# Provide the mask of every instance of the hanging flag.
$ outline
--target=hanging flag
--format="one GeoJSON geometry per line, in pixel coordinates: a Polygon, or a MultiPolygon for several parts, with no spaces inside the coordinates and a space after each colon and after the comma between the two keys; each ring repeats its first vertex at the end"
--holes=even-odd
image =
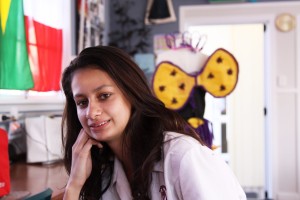
{"type": "Polygon", "coordinates": [[[34,82],[34,86],[33,90],[38,91],[56,91],[60,90],[60,82],[62,66],[62,36],[63,38],[62,30],[64,17],[63,14],[63,1],[59,0],[24,0],[24,5],[25,25],[30,64],[34,82]]]}
{"type": "Polygon", "coordinates": [[[27,50],[26,47],[24,23],[23,4],[22,0],[0,0],[0,20],[1,24],[0,39],[0,89],[6,89],[27,90],[33,88],[33,81],[29,63],[27,50]]]}

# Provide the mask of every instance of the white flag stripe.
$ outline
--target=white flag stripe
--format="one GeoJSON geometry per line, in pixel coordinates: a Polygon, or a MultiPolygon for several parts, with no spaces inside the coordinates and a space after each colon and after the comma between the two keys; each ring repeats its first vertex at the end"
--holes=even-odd
{"type": "Polygon", "coordinates": [[[36,21],[47,26],[58,29],[62,29],[63,27],[63,19],[64,21],[63,14],[63,9],[64,5],[63,0],[24,0],[23,3],[24,11],[24,15],[30,17],[31,17],[36,21]]]}

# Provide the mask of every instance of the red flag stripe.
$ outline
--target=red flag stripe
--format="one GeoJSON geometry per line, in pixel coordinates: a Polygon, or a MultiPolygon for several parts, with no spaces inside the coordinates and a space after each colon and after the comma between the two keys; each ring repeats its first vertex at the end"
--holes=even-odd
{"type": "Polygon", "coordinates": [[[62,39],[63,35],[61,29],[57,29],[47,26],[36,21],[29,17],[25,16],[25,25],[26,29],[27,45],[29,54],[30,62],[34,80],[34,86],[33,90],[38,91],[56,91],[60,90],[60,82],[62,59],[62,39]]]}

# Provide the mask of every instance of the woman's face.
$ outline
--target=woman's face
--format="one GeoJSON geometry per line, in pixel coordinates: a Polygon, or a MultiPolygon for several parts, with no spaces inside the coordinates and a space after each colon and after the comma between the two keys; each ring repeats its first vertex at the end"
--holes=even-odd
{"type": "Polygon", "coordinates": [[[96,140],[105,142],[109,145],[119,145],[122,140],[122,136],[131,114],[131,104],[125,97],[119,88],[107,73],[98,69],[89,68],[76,71],[73,77],[71,85],[75,103],[77,108],[77,114],[82,126],[89,136],[96,140]]]}

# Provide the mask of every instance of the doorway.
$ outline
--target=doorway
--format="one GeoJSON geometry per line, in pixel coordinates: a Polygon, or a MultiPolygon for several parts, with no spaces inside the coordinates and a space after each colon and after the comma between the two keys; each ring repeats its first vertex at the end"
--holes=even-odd
{"type": "MultiPolygon", "coordinates": [[[[253,24],[264,24],[264,51],[262,55],[264,56],[264,104],[265,108],[264,127],[264,137],[266,142],[264,146],[265,168],[265,180],[266,196],[278,200],[300,200],[300,139],[299,135],[300,125],[299,121],[300,117],[300,41],[300,2],[294,1],[284,1],[280,2],[240,3],[217,4],[193,6],[183,6],[179,7],[179,32],[187,31],[190,26],[253,24]]],[[[236,91],[231,94],[234,95],[236,91]]]]}
{"type": "Polygon", "coordinates": [[[265,137],[264,100],[264,30],[264,24],[260,23],[256,24],[203,25],[190,26],[186,29],[193,35],[202,35],[207,39],[202,51],[205,55],[211,55],[217,48],[224,48],[234,55],[239,64],[239,76],[237,86],[231,94],[224,98],[215,98],[206,93],[206,107],[204,117],[212,122],[214,133],[214,145],[218,147],[215,151],[219,152],[232,169],[246,192],[252,194],[258,198],[265,198],[265,180],[267,179],[265,171],[265,151],[266,141],[265,137]]]}

